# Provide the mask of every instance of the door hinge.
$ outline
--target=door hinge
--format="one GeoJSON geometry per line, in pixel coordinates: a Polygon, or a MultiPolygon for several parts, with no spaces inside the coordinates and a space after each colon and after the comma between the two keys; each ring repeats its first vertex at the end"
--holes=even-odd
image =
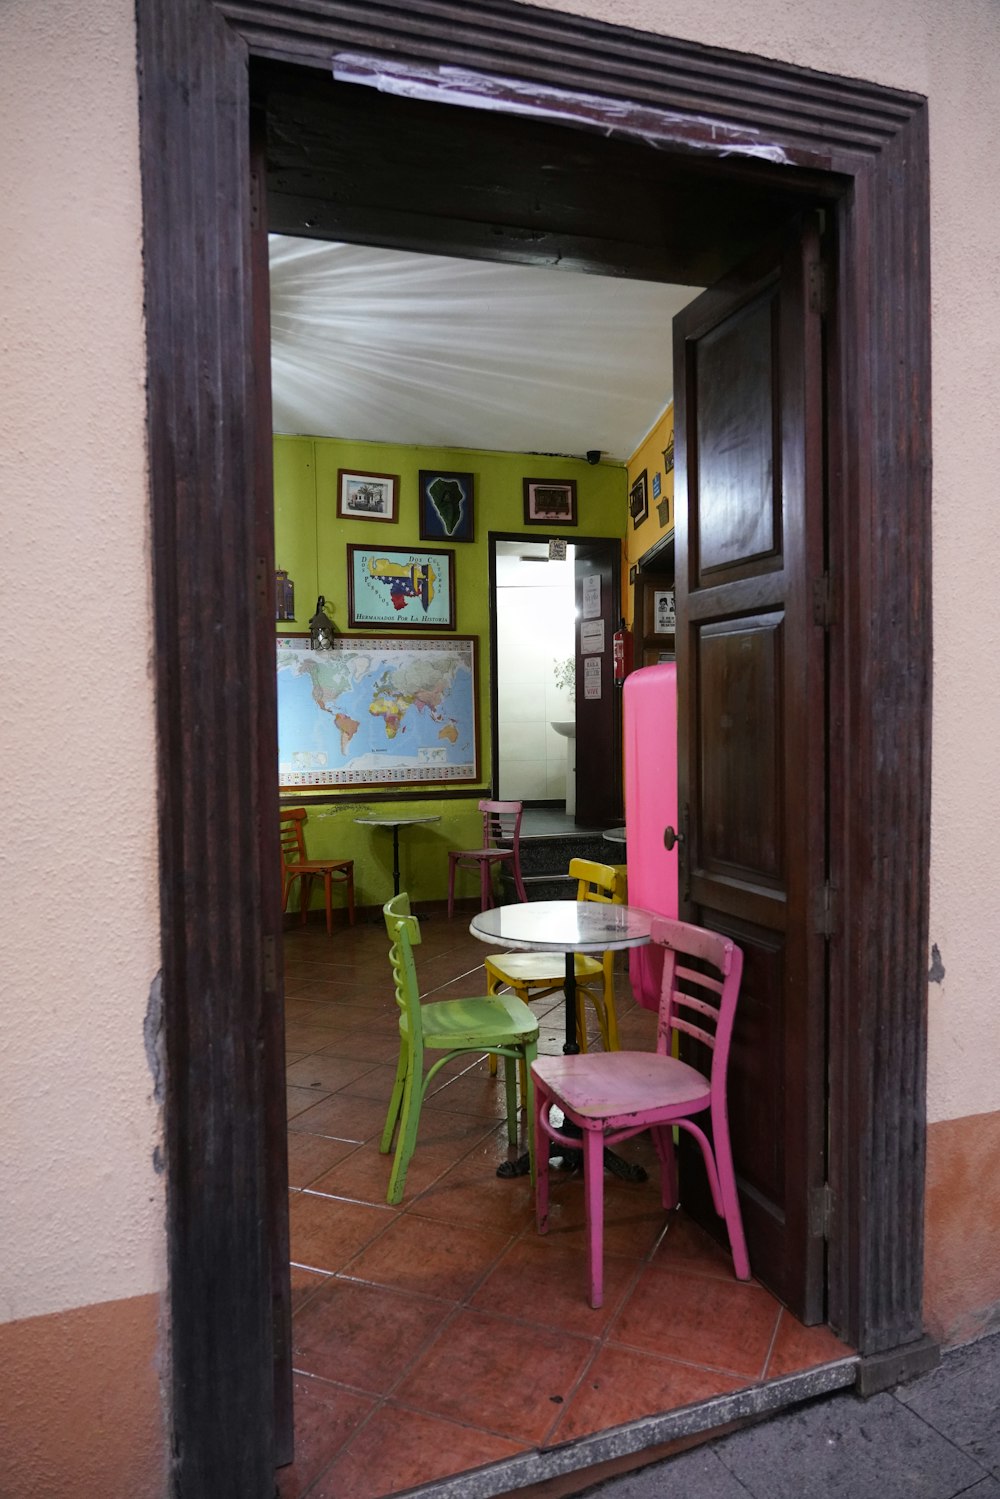
{"type": "Polygon", "coordinates": [[[813,600],[813,618],[814,624],[825,629],[830,627],[832,623],[832,593],[830,575],[826,573],[814,581],[812,586],[813,600]]]}
{"type": "Polygon", "coordinates": [[[827,315],[829,308],[829,269],[826,261],[818,260],[810,263],[808,269],[808,298],[810,311],[822,317],[827,315]]]}
{"type": "Polygon", "coordinates": [[[263,971],[263,985],[265,993],[275,993],[277,988],[276,940],[273,935],[268,935],[263,938],[262,949],[263,971]]]}
{"type": "Polygon", "coordinates": [[[811,1190],[809,1197],[809,1232],[811,1236],[828,1239],[831,1232],[835,1207],[835,1198],[829,1183],[811,1190]]]}
{"type": "Polygon", "coordinates": [[[829,938],[834,934],[836,918],[836,891],[829,882],[825,882],[818,892],[815,929],[817,934],[829,938]]]}

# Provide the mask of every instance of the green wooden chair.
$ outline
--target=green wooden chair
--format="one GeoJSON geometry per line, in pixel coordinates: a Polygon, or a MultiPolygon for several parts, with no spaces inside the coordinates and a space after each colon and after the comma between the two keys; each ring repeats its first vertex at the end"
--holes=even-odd
{"type": "Polygon", "coordinates": [[[389,954],[399,1011],[400,1055],[379,1151],[388,1155],[399,1126],[395,1154],[386,1199],[391,1204],[401,1201],[408,1164],[415,1147],[422,1103],[432,1079],[451,1058],[471,1051],[504,1057],[508,1139],[513,1146],[517,1144],[517,1066],[521,1064],[528,1130],[531,1178],[534,1182],[534,1155],[531,1134],[533,1095],[530,1066],[537,1053],[538,1023],[530,1008],[514,995],[483,996],[421,1004],[412,947],[421,942],[420,923],[411,915],[408,895],[403,891],[384,905],[383,912],[390,943],[389,954]],[[424,1054],[428,1051],[443,1053],[424,1072],[424,1054]]]}

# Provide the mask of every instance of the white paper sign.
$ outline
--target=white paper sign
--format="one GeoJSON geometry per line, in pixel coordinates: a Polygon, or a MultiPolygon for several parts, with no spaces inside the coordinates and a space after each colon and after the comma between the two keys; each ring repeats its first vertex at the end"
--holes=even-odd
{"type": "Polygon", "coordinates": [[[589,656],[584,659],[584,698],[588,700],[600,700],[602,696],[602,662],[600,656],[589,656]]]}
{"type": "Polygon", "coordinates": [[[654,591],[655,633],[670,633],[676,630],[676,619],[675,594],[673,590],[666,591],[654,591]]]}
{"type": "Polygon", "coordinates": [[[601,582],[600,575],[592,575],[583,577],[582,594],[582,618],[586,620],[599,618],[601,614],[601,582]]]}
{"type": "Polygon", "coordinates": [[[585,656],[596,653],[602,653],[605,649],[605,622],[602,618],[594,621],[581,623],[580,634],[580,644],[581,654],[585,656]]]}

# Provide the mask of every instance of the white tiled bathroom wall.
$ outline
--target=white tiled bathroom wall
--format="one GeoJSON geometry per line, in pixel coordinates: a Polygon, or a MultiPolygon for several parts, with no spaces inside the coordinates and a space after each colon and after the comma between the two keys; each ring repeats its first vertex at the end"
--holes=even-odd
{"type": "Polygon", "coordinates": [[[551,729],[552,721],[573,721],[576,708],[569,690],[556,687],[555,664],[573,656],[575,645],[575,594],[572,556],[565,562],[546,561],[544,543],[497,543],[497,595],[499,794],[502,798],[524,800],[565,799],[566,791],[567,744],[576,745],[551,729]]]}

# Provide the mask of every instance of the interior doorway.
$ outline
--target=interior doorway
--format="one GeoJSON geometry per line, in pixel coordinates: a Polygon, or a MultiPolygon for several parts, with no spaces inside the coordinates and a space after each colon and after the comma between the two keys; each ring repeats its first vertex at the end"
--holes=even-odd
{"type": "Polygon", "coordinates": [[[556,794],[530,795],[514,799],[561,804],[569,826],[597,831],[622,821],[621,690],[614,674],[614,632],[620,618],[620,542],[612,537],[550,538],[566,543],[566,560],[549,562],[549,539],[490,532],[490,592],[497,605],[491,616],[490,647],[492,681],[493,785],[530,791],[540,787],[543,773],[556,794]],[[518,734],[529,713],[533,716],[528,732],[542,748],[545,770],[532,766],[523,780],[518,734]]]}
{"type": "MultiPolygon", "coordinates": [[[[926,935],[926,868],[929,780],[925,751],[929,686],[929,336],[926,107],[922,99],[649,36],[637,54],[634,33],[514,6],[518,26],[486,31],[485,13],[453,14],[454,31],[430,40],[439,8],[413,6],[413,35],[403,41],[379,8],[310,31],[295,8],[269,5],[266,25],[230,22],[210,0],[189,0],[181,32],[166,36],[158,6],[139,5],[150,393],[150,449],[162,786],[164,967],[175,1443],[190,1493],[267,1494],[274,1447],[268,1172],[261,1150],[261,1118],[274,1128],[268,1052],[246,1039],[269,1031],[279,999],[273,981],[277,797],[263,743],[273,731],[268,424],[258,421],[258,451],[249,438],[255,387],[248,279],[251,199],[243,121],[248,56],[308,56],[321,76],[338,49],[428,58],[532,81],[505,95],[508,109],[532,108],[532,89],[580,89],[588,98],[584,125],[576,94],[547,95],[547,115],[565,115],[559,138],[606,152],[603,171],[582,170],[591,191],[565,201],[598,204],[609,226],[636,226],[637,238],[575,236],[565,221],[531,240],[532,250],[635,269],[684,258],[705,285],[725,269],[735,234],[753,236],[783,196],[787,206],[821,200],[838,221],[841,299],[831,337],[834,472],[832,637],[835,781],[833,876],[842,904],[831,966],[831,1190],[831,1303],[835,1317],[871,1357],[920,1337],[924,1021],[920,1002],[926,935]],[[617,166],[635,150],[660,219],[614,210],[617,166]],[[249,828],[203,815],[206,803],[255,809],[249,828]],[[673,171],[693,211],[679,214],[656,163],[673,171]],[[205,736],[205,703],[225,703],[217,733],[205,736]],[[226,1284],[207,1284],[205,1263],[226,1263],[226,1284]],[[233,1127],[217,1134],[205,1124],[225,1115],[233,1127]],[[889,1055],[875,1041],[885,1034],[899,1039],[889,1055]],[[568,75],[562,50],[579,60],[568,75]]],[[[540,125],[495,114],[494,183],[540,125]]],[[[487,206],[458,232],[523,254],[531,212],[499,234],[487,206]]],[[[401,233],[398,202],[376,195],[385,235],[401,233]]],[[[417,153],[442,173],[454,120],[440,150],[417,153]]],[[[414,61],[419,92],[433,96],[435,78],[414,61]]],[[[448,169],[454,200],[468,206],[467,185],[448,169]]]]}

